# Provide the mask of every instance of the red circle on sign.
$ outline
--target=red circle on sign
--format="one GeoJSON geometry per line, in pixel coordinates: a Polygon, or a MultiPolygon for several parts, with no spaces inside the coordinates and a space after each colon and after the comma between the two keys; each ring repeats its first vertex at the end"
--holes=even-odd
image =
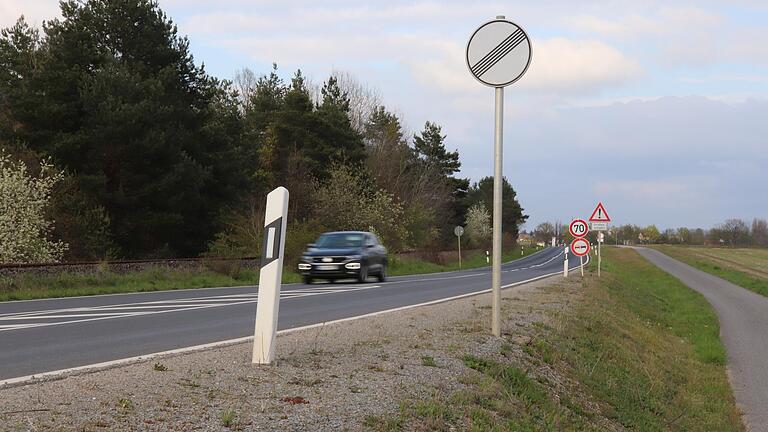
{"type": "Polygon", "coordinates": [[[569,227],[570,234],[574,237],[578,238],[586,236],[589,230],[587,222],[581,219],[577,219],[572,221],[569,227]],[[578,225],[583,225],[583,233],[577,233],[578,225]]]}
{"type": "Polygon", "coordinates": [[[575,238],[570,245],[570,249],[572,253],[576,256],[582,257],[587,255],[590,251],[590,243],[586,239],[582,238],[575,238]]]}

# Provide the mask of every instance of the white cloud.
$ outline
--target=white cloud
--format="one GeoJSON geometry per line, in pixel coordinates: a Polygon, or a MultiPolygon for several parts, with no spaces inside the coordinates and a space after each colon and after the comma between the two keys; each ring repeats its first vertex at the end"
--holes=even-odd
{"type": "Polygon", "coordinates": [[[565,20],[575,29],[586,32],[623,38],[639,36],[650,34],[660,34],[664,32],[664,29],[660,23],[648,17],[637,15],[632,15],[616,19],[606,19],[591,15],[584,15],[583,14],[565,20]]]}
{"type": "Polygon", "coordinates": [[[610,11],[608,16],[602,16],[582,14],[564,20],[571,27],[580,31],[613,37],[626,38],[645,38],[649,36],[665,36],[676,35],[704,30],[711,32],[713,28],[721,27],[726,19],[720,15],[700,8],[688,7],[655,7],[640,13],[631,13],[617,17],[610,11]]]}
{"type": "Polygon", "coordinates": [[[512,124],[527,142],[539,143],[548,142],[548,146],[537,145],[528,156],[535,158],[546,157],[551,153],[574,152],[587,155],[609,155],[614,158],[629,161],[637,161],[654,155],[665,160],[683,161],[688,165],[710,160],[730,161],[743,158],[751,161],[765,159],[765,142],[762,137],[768,136],[768,124],[761,119],[768,114],[768,100],[751,100],[739,103],[729,103],[702,97],[665,97],[645,101],[639,100],[603,106],[585,107],[557,110],[557,117],[538,120],[538,112],[518,119],[512,124]]]}
{"type": "MultiPolygon", "coordinates": [[[[624,55],[617,49],[599,41],[591,40],[569,40],[562,37],[542,40],[533,40],[533,59],[530,67],[526,74],[515,86],[530,93],[577,93],[597,90],[622,84],[641,76],[644,72],[638,63],[624,55]]],[[[464,47],[457,45],[444,46],[440,58],[426,60],[417,57],[407,60],[418,79],[424,83],[449,92],[477,90],[479,84],[471,79],[464,63],[464,47]]]]}
{"type": "Polygon", "coordinates": [[[737,22],[725,15],[699,7],[675,7],[661,6],[648,9],[643,14],[635,13],[621,16],[581,15],[564,20],[570,27],[578,31],[627,42],[632,42],[638,47],[652,52],[658,60],[669,66],[708,66],[723,62],[768,65],[768,48],[766,44],[757,42],[768,40],[768,26],[747,25],[737,22]]]}
{"type": "Polygon", "coordinates": [[[534,58],[528,75],[520,81],[522,88],[534,90],[555,91],[575,91],[594,90],[625,83],[641,76],[644,72],[638,62],[628,57],[615,47],[596,40],[572,40],[561,37],[534,42],[534,58]]]}

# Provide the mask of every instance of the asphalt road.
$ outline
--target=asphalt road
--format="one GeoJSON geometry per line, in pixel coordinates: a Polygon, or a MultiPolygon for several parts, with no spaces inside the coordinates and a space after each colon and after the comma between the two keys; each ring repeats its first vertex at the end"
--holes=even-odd
{"type": "Polygon", "coordinates": [[[728,366],[731,382],[738,405],[743,412],[743,419],[752,432],[768,432],[768,298],[757,294],[671,258],[655,250],[641,248],[637,248],[638,252],[649,261],[703,295],[715,309],[719,318],[721,330],[721,338],[727,350],[728,356],[728,366]]]}
{"type": "MultiPolygon", "coordinates": [[[[256,308],[257,286],[244,287],[167,291],[0,303],[0,380],[92,364],[253,335],[256,308]]],[[[489,268],[415,276],[391,277],[387,282],[347,283],[302,285],[292,284],[283,286],[279,318],[279,330],[324,322],[481,291],[491,288],[491,276],[489,268]]],[[[563,247],[545,249],[535,254],[503,265],[502,283],[509,284],[563,271],[563,247]]],[[[570,267],[575,268],[579,261],[570,259],[570,267]]]]}

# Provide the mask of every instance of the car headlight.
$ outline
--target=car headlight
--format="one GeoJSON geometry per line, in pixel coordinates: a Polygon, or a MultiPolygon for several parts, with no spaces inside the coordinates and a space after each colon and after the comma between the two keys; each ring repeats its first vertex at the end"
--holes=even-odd
{"type": "Polygon", "coordinates": [[[301,270],[309,270],[311,269],[311,265],[306,263],[299,263],[298,265],[298,269],[301,270]]]}
{"type": "Polygon", "coordinates": [[[345,268],[349,269],[350,270],[356,270],[360,269],[361,265],[359,262],[351,262],[346,264],[345,263],[345,268]]]}

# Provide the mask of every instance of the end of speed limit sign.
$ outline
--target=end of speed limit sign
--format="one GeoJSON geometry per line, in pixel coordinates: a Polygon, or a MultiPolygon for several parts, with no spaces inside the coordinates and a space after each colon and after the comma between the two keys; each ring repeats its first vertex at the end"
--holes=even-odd
{"type": "Polygon", "coordinates": [[[586,236],[588,232],[588,226],[587,222],[581,219],[576,219],[571,222],[569,229],[570,233],[573,237],[578,238],[586,236]]]}

